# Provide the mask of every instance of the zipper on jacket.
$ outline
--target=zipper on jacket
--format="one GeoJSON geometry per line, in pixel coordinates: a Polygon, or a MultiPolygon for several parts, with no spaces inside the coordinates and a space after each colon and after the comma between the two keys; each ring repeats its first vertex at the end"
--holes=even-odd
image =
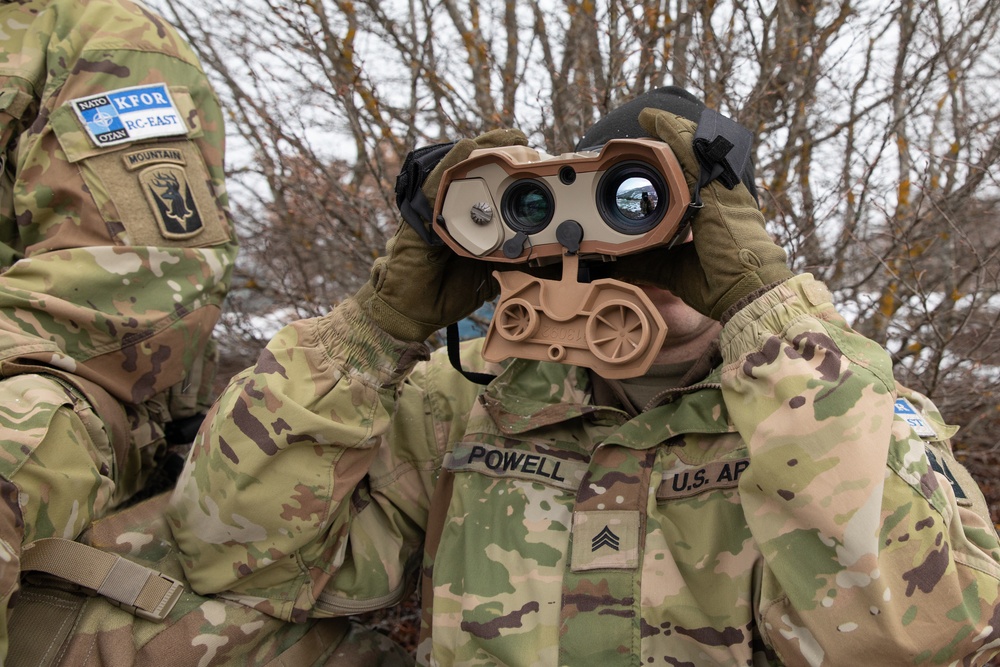
{"type": "Polygon", "coordinates": [[[356,600],[337,597],[323,592],[318,596],[316,607],[323,612],[340,615],[350,615],[366,613],[394,605],[403,599],[406,586],[401,584],[398,588],[382,596],[356,600]]]}

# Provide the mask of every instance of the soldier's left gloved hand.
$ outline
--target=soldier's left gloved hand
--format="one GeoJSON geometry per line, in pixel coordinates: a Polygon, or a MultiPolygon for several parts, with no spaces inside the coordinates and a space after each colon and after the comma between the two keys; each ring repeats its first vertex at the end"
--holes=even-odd
{"type": "MultiPolygon", "coordinates": [[[[793,276],[787,265],[786,253],[769,237],[756,200],[741,181],[731,190],[718,180],[713,180],[699,190],[704,207],[696,213],[691,224],[693,242],[682,244],[666,251],[659,249],[619,258],[612,270],[613,277],[638,284],[649,284],[670,290],[690,306],[705,315],[718,320],[736,303],[763,287],[783,281],[793,276]]],[[[646,131],[669,145],[683,169],[689,188],[694,189],[702,170],[692,145],[697,127],[692,121],[660,109],[646,108],[639,114],[639,122],[646,131]]]]}
{"type": "MultiPolygon", "coordinates": [[[[458,256],[448,246],[429,246],[411,225],[403,221],[386,247],[386,255],[375,260],[369,282],[354,296],[382,330],[398,339],[408,341],[423,341],[438,329],[461,320],[499,293],[499,287],[491,273],[496,267],[493,263],[458,256]]],[[[501,129],[488,132],[474,139],[463,139],[453,146],[427,176],[421,189],[432,211],[443,173],[452,166],[464,160],[476,149],[528,144],[525,136],[518,130],[501,129]]]]}

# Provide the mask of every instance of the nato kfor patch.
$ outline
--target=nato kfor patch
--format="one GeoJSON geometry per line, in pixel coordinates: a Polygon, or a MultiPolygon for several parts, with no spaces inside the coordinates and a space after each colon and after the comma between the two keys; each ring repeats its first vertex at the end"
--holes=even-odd
{"type": "Polygon", "coordinates": [[[894,413],[906,421],[913,429],[918,436],[925,439],[937,439],[938,435],[934,429],[912,403],[905,398],[897,398],[894,403],[894,413]]]}
{"type": "Polygon", "coordinates": [[[70,100],[71,105],[95,146],[112,146],[151,138],[186,135],[187,127],[165,84],[159,83],[126,88],[91,96],[70,100]]]}

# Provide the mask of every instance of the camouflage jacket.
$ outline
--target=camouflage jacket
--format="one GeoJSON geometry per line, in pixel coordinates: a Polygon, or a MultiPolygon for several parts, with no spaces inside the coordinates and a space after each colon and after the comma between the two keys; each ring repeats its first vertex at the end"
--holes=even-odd
{"type": "Polygon", "coordinates": [[[223,169],[224,130],[220,106],[192,50],[167,23],[141,5],[124,0],[29,0],[0,4],[0,344],[0,375],[39,370],[92,382],[123,403],[140,405],[174,387],[167,409],[186,417],[209,395],[211,338],[229,282],[237,244],[228,218],[223,169]]]}
{"type": "MultiPolygon", "coordinates": [[[[279,333],[257,362],[230,384],[198,438],[174,496],[169,519],[191,584],[201,592],[218,592],[282,618],[348,614],[393,604],[405,594],[407,576],[422,566],[424,618],[418,661],[422,665],[875,665],[979,664],[1000,649],[1000,545],[978,490],[952,456],[947,439],[952,432],[927,400],[896,385],[886,351],[851,330],[831,306],[826,288],[806,274],[779,286],[735,314],[720,334],[724,364],[703,382],[683,390],[672,400],[631,419],[616,408],[594,405],[586,371],[557,364],[514,361],[484,390],[464,381],[440,353],[413,368],[417,347],[396,343],[374,329],[350,299],[325,318],[296,322],[279,333]]],[[[464,364],[473,366],[477,347],[465,347],[464,364]]]]}

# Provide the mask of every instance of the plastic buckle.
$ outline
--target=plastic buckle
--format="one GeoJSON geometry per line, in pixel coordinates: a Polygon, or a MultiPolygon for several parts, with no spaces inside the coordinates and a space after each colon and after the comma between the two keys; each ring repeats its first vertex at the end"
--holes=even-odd
{"type": "Polygon", "coordinates": [[[170,576],[157,572],[157,576],[170,584],[154,608],[146,609],[118,601],[111,600],[114,604],[140,618],[156,622],[162,622],[168,615],[179,599],[184,590],[184,586],[182,582],[170,576]]]}

